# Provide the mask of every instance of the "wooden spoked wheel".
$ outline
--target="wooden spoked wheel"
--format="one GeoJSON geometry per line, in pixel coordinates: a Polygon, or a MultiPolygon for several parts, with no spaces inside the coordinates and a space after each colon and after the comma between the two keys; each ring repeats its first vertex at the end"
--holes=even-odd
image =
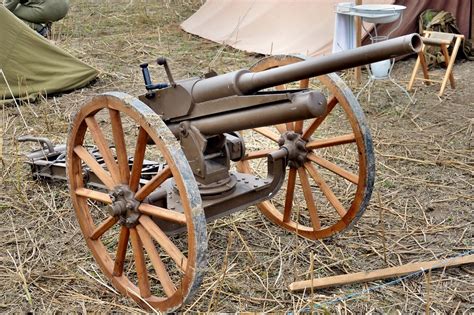
{"type": "MultiPolygon", "coordinates": [[[[288,175],[279,193],[270,200],[258,204],[259,210],[272,222],[288,230],[310,239],[319,239],[331,236],[351,226],[363,213],[369,202],[374,182],[375,168],[371,137],[361,108],[351,91],[336,74],[328,74],[316,78],[308,79],[282,86],[277,86],[276,90],[307,88],[321,90],[327,98],[327,111],[323,116],[313,119],[254,129],[243,133],[246,143],[247,152],[246,157],[236,165],[240,171],[264,176],[266,154],[278,148],[278,141],[283,134],[296,133],[299,141],[303,143],[307,153],[303,154],[296,163],[289,162],[288,175]]],[[[301,61],[304,59],[297,56],[270,56],[257,63],[249,69],[256,72],[301,61]]]]}
{"type": "Polygon", "coordinates": [[[137,99],[122,93],[111,93],[95,97],[76,114],[69,136],[67,148],[67,173],[72,201],[83,235],[96,261],[105,275],[121,293],[132,298],[143,307],[152,307],[162,311],[171,311],[185,302],[199,285],[206,265],[205,257],[207,244],[205,219],[197,186],[190,167],[176,139],[158,115],[137,99]],[[162,187],[168,182],[179,196],[182,212],[148,203],[149,195],[162,187]],[[146,182],[140,179],[144,160],[158,161],[164,167],[146,182]],[[166,235],[160,225],[161,221],[185,226],[186,234],[179,237],[166,235]],[[106,191],[85,185],[83,167],[90,169],[106,187],[106,191]],[[101,158],[94,157],[87,148],[90,144],[98,148],[101,158]]]}

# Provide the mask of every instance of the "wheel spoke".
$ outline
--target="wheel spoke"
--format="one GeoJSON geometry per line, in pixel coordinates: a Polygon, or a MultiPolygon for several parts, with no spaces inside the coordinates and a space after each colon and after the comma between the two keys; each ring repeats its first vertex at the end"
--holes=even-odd
{"type": "Polygon", "coordinates": [[[302,138],[306,140],[308,140],[311,136],[317,129],[331,112],[338,103],[337,97],[333,96],[330,100],[327,105],[327,109],[324,115],[315,119],[311,124],[306,130],[304,130],[302,138]]]}
{"type": "Polygon", "coordinates": [[[96,240],[101,237],[104,233],[117,223],[118,219],[118,218],[110,216],[109,217],[96,227],[96,228],[91,234],[89,239],[96,240]]]}
{"type": "Polygon", "coordinates": [[[184,255],[176,246],[157,225],[153,221],[149,216],[145,215],[140,215],[139,221],[145,229],[155,240],[165,251],[175,262],[179,268],[183,271],[185,271],[187,266],[187,259],[184,255]]]}
{"type": "Polygon", "coordinates": [[[314,149],[328,147],[340,145],[345,144],[352,143],[356,141],[355,136],[352,132],[351,134],[344,135],[326,139],[321,139],[311,141],[307,143],[306,148],[309,149],[314,149]]]}
{"type": "Polygon", "coordinates": [[[283,222],[289,222],[291,218],[291,213],[293,205],[294,194],[295,186],[296,179],[297,169],[293,168],[290,168],[288,178],[288,182],[285,200],[285,205],[284,209],[283,222]]]}
{"type": "Polygon", "coordinates": [[[141,175],[142,168],[145,155],[146,145],[148,136],[144,128],[140,127],[138,135],[137,140],[134,157],[131,173],[129,185],[131,190],[135,192],[138,188],[139,183],[141,175]]]}
{"type": "Polygon", "coordinates": [[[265,149],[253,152],[251,152],[247,153],[243,159],[242,158],[243,161],[255,159],[266,157],[269,154],[276,150],[277,149],[273,149],[269,148],[270,149],[265,149]]]}
{"type": "Polygon", "coordinates": [[[180,224],[186,224],[186,218],[184,214],[156,206],[149,204],[143,203],[141,204],[140,204],[138,208],[140,212],[160,219],[180,224]]]}
{"type": "Polygon", "coordinates": [[[310,162],[305,163],[305,167],[313,179],[331,204],[336,210],[341,217],[344,217],[347,212],[346,210],[339,200],[335,195],[328,185],[321,176],[316,169],[310,162]]]}
{"type": "Polygon", "coordinates": [[[75,193],[79,196],[88,198],[93,200],[102,202],[108,204],[112,202],[109,195],[105,193],[100,192],[84,188],[79,188],[75,190],[75,193]]]}
{"type": "Polygon", "coordinates": [[[78,155],[79,157],[92,171],[102,182],[105,185],[111,190],[114,188],[115,184],[111,177],[109,173],[104,170],[90,153],[83,147],[83,146],[79,145],[74,148],[74,153],[78,155]]]}
{"type": "Polygon", "coordinates": [[[120,112],[114,109],[109,108],[109,114],[111,119],[112,131],[113,134],[118,164],[121,183],[126,184],[129,182],[130,172],[126,147],[120,112]]]}
{"type": "Polygon", "coordinates": [[[140,292],[140,296],[143,298],[147,298],[151,296],[150,286],[146,267],[144,254],[143,250],[142,243],[135,228],[131,228],[130,231],[131,242],[134,255],[136,272],[137,272],[138,285],[140,292]]]}
{"type": "Polygon", "coordinates": [[[307,89],[309,86],[309,79],[304,79],[300,81],[300,88],[303,89],[307,89]]]}
{"type": "Polygon", "coordinates": [[[310,160],[325,168],[334,173],[340,176],[357,185],[359,180],[358,176],[350,172],[331,162],[312,153],[311,153],[307,156],[309,160],[310,160]]]}
{"type": "Polygon", "coordinates": [[[126,257],[126,253],[128,245],[129,235],[129,228],[122,226],[121,229],[119,237],[115,260],[114,264],[113,275],[117,277],[118,277],[122,276],[123,272],[125,259],[126,257]]]}
{"type": "Polygon", "coordinates": [[[295,124],[295,132],[301,134],[303,133],[304,120],[299,120],[301,121],[296,121],[295,124]]]}
{"type": "Polygon", "coordinates": [[[142,187],[138,190],[135,196],[135,197],[138,201],[142,201],[145,198],[159,186],[167,179],[172,175],[171,170],[169,166],[166,166],[161,172],[157,174],[149,181],[142,187]]]}
{"type": "Polygon", "coordinates": [[[254,128],[255,131],[270,139],[271,140],[275,141],[273,142],[278,142],[280,136],[276,134],[267,127],[261,127],[259,128],[254,128]]]}
{"type": "Polygon", "coordinates": [[[277,124],[276,126],[275,124],[275,128],[279,131],[277,132],[281,132],[279,133],[282,134],[287,131],[287,125],[285,124],[277,124]]]}
{"type": "Polygon", "coordinates": [[[286,130],[289,131],[293,131],[294,129],[294,124],[292,122],[288,122],[287,124],[286,122],[286,130]]]}
{"type": "Polygon", "coordinates": [[[314,199],[312,193],[310,184],[306,173],[304,168],[302,167],[298,169],[298,175],[299,175],[303,191],[304,196],[310,216],[312,225],[314,230],[320,230],[321,226],[320,221],[314,199]]]}
{"type": "Polygon", "coordinates": [[[162,261],[150,235],[141,225],[137,225],[136,228],[143,245],[151,261],[156,273],[165,293],[168,297],[174,294],[176,288],[173,283],[167,271],[166,267],[162,261]]]}
{"type": "Polygon", "coordinates": [[[103,159],[113,179],[116,184],[120,183],[120,177],[118,167],[101,129],[96,120],[93,116],[85,117],[85,121],[90,131],[90,133],[103,159]]]}

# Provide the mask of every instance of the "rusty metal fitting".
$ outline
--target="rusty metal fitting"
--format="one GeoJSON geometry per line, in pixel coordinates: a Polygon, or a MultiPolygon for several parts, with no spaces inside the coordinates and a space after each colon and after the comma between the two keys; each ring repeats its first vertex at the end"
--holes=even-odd
{"type": "Polygon", "coordinates": [[[288,131],[283,133],[278,141],[278,143],[281,148],[285,148],[288,152],[288,164],[290,167],[297,168],[301,167],[305,163],[308,152],[306,146],[307,141],[304,140],[300,134],[292,131],[288,131]]]}
{"type": "Polygon", "coordinates": [[[119,185],[110,193],[110,197],[112,202],[111,204],[107,206],[107,210],[111,216],[118,217],[119,219],[119,223],[128,227],[134,227],[138,223],[138,219],[140,216],[138,209],[140,202],[135,199],[135,194],[130,189],[127,185],[119,185]]]}
{"type": "Polygon", "coordinates": [[[179,132],[181,137],[187,137],[189,133],[188,131],[189,129],[189,122],[181,122],[179,125],[179,132]]]}

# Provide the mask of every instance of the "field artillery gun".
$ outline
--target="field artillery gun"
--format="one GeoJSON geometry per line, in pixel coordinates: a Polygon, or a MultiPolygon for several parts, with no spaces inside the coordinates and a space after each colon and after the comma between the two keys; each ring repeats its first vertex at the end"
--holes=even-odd
{"type": "Polygon", "coordinates": [[[83,235],[95,259],[106,276],[121,293],[129,296],[145,307],[153,307],[162,311],[171,311],[185,303],[199,286],[206,268],[207,235],[206,222],[254,204],[274,223],[294,233],[310,239],[329,237],[349,227],[361,216],[369,202],[375,175],[372,141],[361,109],[352,93],[337,75],[333,72],[419,51],[421,44],[419,36],[414,34],[336,54],[304,60],[294,56],[267,57],[248,70],[242,70],[222,75],[211,74],[204,78],[194,78],[175,82],[165,59],[158,59],[158,63],[164,67],[169,80],[168,84],[153,84],[146,64],[141,65],[147,93],[137,98],[118,92],[107,93],[95,97],[78,111],[71,126],[67,146],[54,146],[45,139],[40,139],[43,148],[29,155],[34,177],[67,179],[73,204],[83,235]],[[316,77],[318,90],[309,89],[310,79],[316,77]],[[266,164],[267,172],[262,174],[261,166],[266,164]],[[291,88],[294,81],[299,81],[297,88],[291,88]],[[244,137],[252,140],[244,144],[244,137]]]}

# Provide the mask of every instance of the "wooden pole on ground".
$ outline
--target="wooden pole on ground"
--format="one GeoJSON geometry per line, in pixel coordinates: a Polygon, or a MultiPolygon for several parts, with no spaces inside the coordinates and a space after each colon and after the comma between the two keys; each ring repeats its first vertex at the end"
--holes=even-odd
{"type": "Polygon", "coordinates": [[[375,270],[328,277],[310,280],[300,281],[294,282],[289,285],[289,290],[293,292],[298,291],[302,291],[309,288],[318,289],[343,285],[347,284],[358,283],[397,277],[423,270],[428,270],[474,263],[474,255],[467,255],[449,259],[424,262],[411,263],[399,266],[375,270]]]}

